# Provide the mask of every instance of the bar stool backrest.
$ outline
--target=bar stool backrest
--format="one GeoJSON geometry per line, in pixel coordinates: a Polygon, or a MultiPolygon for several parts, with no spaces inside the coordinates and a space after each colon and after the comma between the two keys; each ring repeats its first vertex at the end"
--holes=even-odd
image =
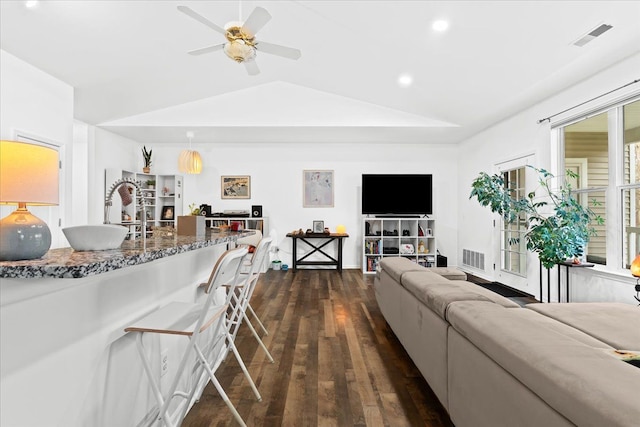
{"type": "Polygon", "coordinates": [[[232,284],[237,277],[242,261],[248,253],[248,249],[245,247],[239,247],[234,249],[230,249],[226,251],[218,258],[205,287],[205,292],[208,294],[222,285],[227,284],[232,284]]]}
{"type": "Polygon", "coordinates": [[[251,260],[251,268],[249,272],[250,276],[254,274],[259,273],[264,262],[266,256],[268,252],[273,239],[272,237],[264,237],[258,244],[255,249],[251,260]]]}

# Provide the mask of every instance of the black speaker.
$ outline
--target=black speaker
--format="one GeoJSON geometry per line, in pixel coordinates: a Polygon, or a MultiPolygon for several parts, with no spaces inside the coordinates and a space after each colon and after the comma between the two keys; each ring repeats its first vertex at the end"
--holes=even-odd
{"type": "Polygon", "coordinates": [[[203,204],[200,205],[201,214],[202,216],[211,217],[212,215],[212,209],[211,205],[203,204]]]}
{"type": "Polygon", "coordinates": [[[263,210],[262,205],[252,205],[251,214],[252,217],[262,217],[262,214],[263,210]]]}

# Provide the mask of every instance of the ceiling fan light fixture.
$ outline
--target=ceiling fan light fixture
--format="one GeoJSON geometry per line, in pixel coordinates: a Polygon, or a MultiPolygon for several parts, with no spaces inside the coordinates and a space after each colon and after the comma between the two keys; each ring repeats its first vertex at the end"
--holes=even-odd
{"type": "Polygon", "coordinates": [[[256,50],[254,46],[247,44],[244,40],[238,39],[240,40],[232,40],[225,44],[223,49],[226,55],[230,58],[239,63],[240,63],[254,59],[256,55],[256,50]]]}

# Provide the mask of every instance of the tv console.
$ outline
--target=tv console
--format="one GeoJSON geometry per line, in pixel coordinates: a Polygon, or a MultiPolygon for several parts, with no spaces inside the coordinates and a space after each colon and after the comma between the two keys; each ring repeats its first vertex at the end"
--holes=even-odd
{"type": "Polygon", "coordinates": [[[426,267],[435,267],[437,263],[437,250],[434,230],[435,220],[431,218],[422,218],[414,216],[391,217],[383,216],[376,216],[375,218],[367,217],[363,218],[363,256],[362,270],[364,274],[374,274],[380,260],[384,257],[404,257],[426,267]]]}

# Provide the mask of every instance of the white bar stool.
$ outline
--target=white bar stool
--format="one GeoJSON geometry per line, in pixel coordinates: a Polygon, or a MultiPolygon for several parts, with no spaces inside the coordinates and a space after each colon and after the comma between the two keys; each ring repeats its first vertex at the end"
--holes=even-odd
{"type": "Polygon", "coordinates": [[[275,362],[270,353],[246,315],[247,310],[249,309],[262,327],[266,334],[266,330],[250,306],[250,301],[258,281],[264,261],[272,241],[272,237],[266,237],[259,242],[250,260],[245,260],[241,268],[239,282],[234,291],[234,297],[231,303],[233,307],[231,321],[234,324],[231,329],[231,333],[234,340],[241,325],[244,319],[246,319],[246,324],[271,363],[275,362]]]}
{"type": "Polygon", "coordinates": [[[205,291],[208,295],[203,302],[197,303],[174,302],[151,313],[124,330],[136,334],[137,347],[152,390],[158,404],[157,420],[168,426],[179,426],[195,401],[194,396],[199,396],[200,390],[210,380],[240,425],[246,425],[229,399],[216,377],[215,373],[229,350],[220,347],[226,343],[236,357],[257,398],[261,400],[260,395],[235,347],[230,330],[231,325],[226,315],[234,294],[242,261],[247,252],[247,248],[237,248],[225,252],[218,260],[209,278],[205,291]],[[177,371],[168,390],[163,394],[161,390],[159,374],[152,371],[151,364],[143,340],[144,334],[168,334],[188,337],[189,341],[184,351],[177,371]],[[223,304],[218,305],[214,304],[215,290],[226,283],[230,286],[223,304]],[[176,396],[183,399],[176,405],[171,405],[176,396]],[[182,380],[186,385],[184,390],[177,390],[182,380]]]}

